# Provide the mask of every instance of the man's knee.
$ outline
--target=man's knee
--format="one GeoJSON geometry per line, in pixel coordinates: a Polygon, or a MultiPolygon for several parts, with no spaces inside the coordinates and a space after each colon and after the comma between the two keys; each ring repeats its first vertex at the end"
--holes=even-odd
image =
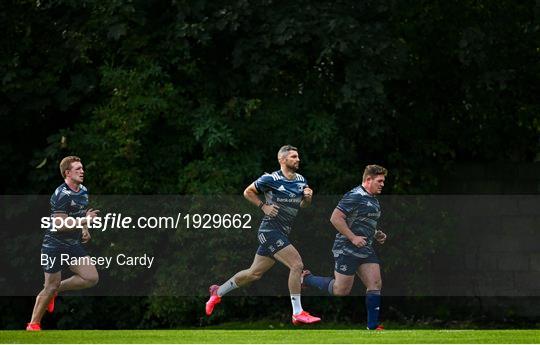
{"type": "Polygon", "coordinates": [[[99,281],[99,276],[97,272],[94,273],[96,274],[90,274],[80,277],[84,280],[85,284],[85,288],[89,288],[95,286],[99,281]]]}
{"type": "Polygon", "coordinates": [[[341,285],[336,285],[334,282],[333,291],[333,295],[336,296],[348,296],[350,293],[352,288],[351,286],[341,285]]]}
{"type": "Polygon", "coordinates": [[[44,284],[44,289],[47,294],[53,294],[57,292],[60,286],[60,281],[59,279],[57,280],[46,281],[44,284]]]}
{"type": "Polygon", "coordinates": [[[91,275],[87,280],[89,285],[88,287],[91,287],[96,285],[99,281],[99,275],[96,273],[95,275],[91,275]]]}
{"type": "Polygon", "coordinates": [[[300,260],[299,260],[292,263],[290,269],[292,271],[299,272],[301,273],[304,268],[303,262],[300,260]]]}
{"type": "Polygon", "coordinates": [[[339,289],[334,288],[333,291],[333,295],[336,296],[348,296],[350,293],[351,289],[342,288],[342,289],[337,288],[339,289]]]}
{"type": "Polygon", "coordinates": [[[250,281],[256,281],[261,279],[264,274],[264,272],[260,271],[249,271],[249,272],[248,276],[250,281]]]}

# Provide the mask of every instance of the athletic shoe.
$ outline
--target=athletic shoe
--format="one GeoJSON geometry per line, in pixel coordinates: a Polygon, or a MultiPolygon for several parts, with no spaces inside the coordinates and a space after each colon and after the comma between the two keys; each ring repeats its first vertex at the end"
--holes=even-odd
{"type": "Polygon", "coordinates": [[[55,300],[58,294],[57,295],[56,291],[50,300],[49,303],[47,307],[47,310],[50,314],[51,313],[54,311],[55,304],[55,300]]]}
{"type": "Polygon", "coordinates": [[[26,329],[26,331],[41,331],[40,323],[28,323],[26,329]]]}
{"type": "Polygon", "coordinates": [[[322,320],[318,317],[312,316],[306,311],[302,311],[302,312],[298,314],[292,315],[292,321],[293,325],[308,324],[316,323],[321,321],[322,320]]]}
{"type": "Polygon", "coordinates": [[[206,310],[206,315],[210,316],[212,313],[215,306],[221,302],[221,297],[217,295],[217,290],[218,292],[219,286],[217,285],[213,285],[209,287],[210,298],[209,299],[206,303],[205,312],[206,310]]]}
{"type": "Polygon", "coordinates": [[[378,325],[376,328],[372,329],[371,329],[368,327],[367,326],[367,330],[371,330],[380,331],[384,330],[384,326],[382,325],[378,325]]]}
{"type": "Polygon", "coordinates": [[[301,288],[304,289],[308,288],[308,285],[305,285],[304,282],[304,277],[308,275],[311,275],[311,272],[308,270],[303,270],[301,274],[301,288]]]}

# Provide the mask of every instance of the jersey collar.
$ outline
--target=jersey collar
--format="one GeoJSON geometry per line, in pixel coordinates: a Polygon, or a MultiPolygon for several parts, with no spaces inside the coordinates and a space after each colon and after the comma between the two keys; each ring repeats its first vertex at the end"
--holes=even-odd
{"type": "Polygon", "coordinates": [[[80,193],[82,189],[82,185],[79,185],[79,189],[78,191],[74,190],[71,188],[70,187],[65,181],[64,183],[63,183],[66,188],[70,191],[74,193],[80,193]]]}
{"type": "Polygon", "coordinates": [[[360,185],[360,186],[362,189],[363,190],[367,193],[368,196],[374,197],[374,195],[373,195],[366,190],[363,186],[364,185],[360,185]]]}
{"type": "Polygon", "coordinates": [[[294,175],[292,179],[288,179],[284,174],[280,168],[278,171],[278,174],[284,178],[284,180],[289,181],[294,181],[296,179],[297,175],[295,172],[294,175]]]}

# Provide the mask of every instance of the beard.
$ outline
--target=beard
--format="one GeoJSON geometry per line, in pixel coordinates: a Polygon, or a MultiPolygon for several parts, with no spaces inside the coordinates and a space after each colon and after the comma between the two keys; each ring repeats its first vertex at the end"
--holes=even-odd
{"type": "Polygon", "coordinates": [[[292,163],[290,164],[286,164],[286,167],[291,170],[295,172],[297,171],[299,167],[299,163],[292,163]]]}

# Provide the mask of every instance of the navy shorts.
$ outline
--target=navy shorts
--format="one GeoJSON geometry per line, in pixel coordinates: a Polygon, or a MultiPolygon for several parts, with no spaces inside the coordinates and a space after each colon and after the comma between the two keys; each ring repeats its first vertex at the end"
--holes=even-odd
{"type": "Polygon", "coordinates": [[[263,256],[272,256],[280,250],[291,244],[287,236],[282,232],[278,230],[275,230],[267,232],[261,232],[259,231],[257,236],[260,245],[257,250],[256,254],[263,256]]]}
{"type": "Polygon", "coordinates": [[[362,258],[350,255],[341,254],[335,257],[335,271],[342,274],[350,276],[355,274],[360,266],[360,265],[368,263],[374,263],[379,264],[381,263],[378,257],[374,252],[365,258],[362,258]]]}
{"type": "Polygon", "coordinates": [[[44,272],[49,273],[56,273],[64,269],[69,267],[69,258],[74,257],[83,257],[88,255],[82,244],[71,245],[63,244],[62,245],[48,246],[42,246],[41,253],[41,262],[44,272]]]}

